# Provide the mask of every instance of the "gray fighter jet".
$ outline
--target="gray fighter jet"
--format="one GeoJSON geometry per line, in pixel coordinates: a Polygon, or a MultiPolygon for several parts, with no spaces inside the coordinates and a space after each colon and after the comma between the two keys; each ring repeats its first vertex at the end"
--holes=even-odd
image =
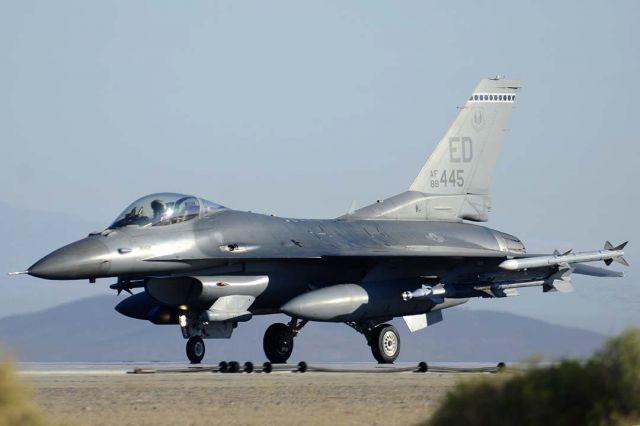
{"type": "Polygon", "coordinates": [[[284,313],[291,317],[290,323],[273,323],[264,334],[263,344],[266,357],[274,363],[285,363],[292,353],[294,338],[308,321],[342,322],[363,335],[378,363],[393,363],[400,351],[400,338],[395,327],[386,322],[401,316],[412,332],[442,321],[442,310],[465,303],[470,297],[508,297],[517,295],[520,287],[540,286],[544,292],[570,292],[572,273],[604,277],[621,277],[621,273],[583,264],[594,261],[625,263],[622,244],[616,247],[607,242],[603,250],[579,253],[527,254],[523,243],[515,236],[468,222],[487,222],[490,208],[489,185],[520,82],[499,78],[481,80],[407,191],[333,219],[324,220],[287,218],[237,211],[193,196],[171,193],[151,194],[132,203],[108,228],[59,249],[39,260],[24,273],[45,279],[68,280],[118,277],[111,289],[132,293],[114,308],[123,315],[160,324],[177,324],[186,340],[186,352],[191,363],[200,363],[206,351],[203,339],[230,338],[235,327],[255,315],[284,313]],[[144,289],[133,294],[133,288],[144,289]]]}

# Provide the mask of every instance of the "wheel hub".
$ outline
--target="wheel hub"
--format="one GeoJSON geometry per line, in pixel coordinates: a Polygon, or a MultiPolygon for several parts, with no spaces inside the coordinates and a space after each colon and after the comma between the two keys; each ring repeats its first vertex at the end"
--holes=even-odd
{"type": "Polygon", "coordinates": [[[396,353],[398,344],[396,334],[391,331],[386,331],[383,336],[382,341],[382,345],[384,353],[388,356],[392,356],[396,353]]]}
{"type": "Polygon", "coordinates": [[[278,347],[280,353],[284,354],[288,352],[290,346],[290,342],[286,335],[281,335],[278,347]]]}
{"type": "Polygon", "coordinates": [[[198,357],[199,357],[203,356],[204,352],[204,343],[202,342],[196,342],[196,343],[194,346],[194,354],[198,357]]]}

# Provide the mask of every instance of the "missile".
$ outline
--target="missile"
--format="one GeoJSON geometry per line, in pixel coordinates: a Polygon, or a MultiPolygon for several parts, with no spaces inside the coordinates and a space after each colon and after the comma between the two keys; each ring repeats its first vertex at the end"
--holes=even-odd
{"type": "Polygon", "coordinates": [[[408,301],[412,299],[435,298],[442,298],[446,292],[445,288],[442,286],[430,287],[432,286],[422,286],[422,287],[413,291],[406,291],[402,293],[402,298],[404,301],[408,301]]]}
{"type": "Polygon", "coordinates": [[[111,289],[116,290],[118,295],[123,291],[125,291],[132,295],[131,289],[136,288],[143,288],[146,280],[135,280],[133,281],[124,279],[126,280],[120,280],[116,283],[109,286],[111,289]]]}
{"type": "Polygon", "coordinates": [[[603,250],[575,253],[568,252],[561,254],[556,252],[556,254],[547,256],[538,256],[526,258],[509,259],[502,262],[499,267],[503,269],[512,271],[533,268],[537,268],[557,265],[598,261],[603,260],[608,266],[613,260],[628,267],[628,262],[624,259],[624,253],[623,248],[626,246],[627,242],[614,247],[607,241],[603,250]]]}

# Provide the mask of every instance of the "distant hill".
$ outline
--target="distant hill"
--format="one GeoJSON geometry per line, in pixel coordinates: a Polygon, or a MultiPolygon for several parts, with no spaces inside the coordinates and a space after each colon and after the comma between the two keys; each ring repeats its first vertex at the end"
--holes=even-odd
{"type": "Polygon", "coordinates": [[[70,215],[15,207],[0,201],[1,220],[0,227],[3,243],[0,247],[0,317],[26,312],[32,312],[83,297],[112,293],[108,288],[109,280],[99,281],[97,285],[89,285],[86,280],[71,282],[52,282],[24,275],[14,276],[6,276],[9,271],[23,271],[39,259],[55,249],[84,237],[90,232],[104,228],[107,223],[97,224],[103,220],[89,221],[82,217],[81,204],[74,211],[70,205],[70,215]],[[72,214],[77,212],[78,218],[72,214]]]}
{"type": "MultiPolygon", "coordinates": [[[[123,297],[97,296],[62,305],[32,314],[16,315],[0,319],[0,344],[8,348],[22,361],[75,361],[98,362],[133,361],[184,361],[184,342],[177,326],[157,326],[148,322],[126,318],[114,311],[113,307],[123,297]]],[[[593,332],[559,326],[533,319],[506,313],[455,308],[444,312],[444,322],[412,334],[408,332],[401,318],[393,321],[401,333],[402,351],[398,361],[485,361],[489,362],[522,360],[536,354],[552,360],[562,356],[585,356],[601,345],[607,337],[593,332]]],[[[343,324],[329,324],[309,323],[296,339],[292,360],[339,362],[371,361],[372,357],[363,337],[343,324]]],[[[284,316],[255,317],[249,323],[240,323],[231,340],[207,340],[206,363],[222,360],[265,360],[262,350],[262,335],[269,323],[287,320],[284,316]]]]}

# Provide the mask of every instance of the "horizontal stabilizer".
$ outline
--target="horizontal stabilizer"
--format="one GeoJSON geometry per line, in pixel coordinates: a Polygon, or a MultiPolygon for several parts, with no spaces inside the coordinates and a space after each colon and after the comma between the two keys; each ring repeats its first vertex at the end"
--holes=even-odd
{"type": "Polygon", "coordinates": [[[575,274],[591,276],[598,277],[623,277],[624,273],[603,268],[582,264],[576,264],[574,267],[574,272],[575,274]]]}

